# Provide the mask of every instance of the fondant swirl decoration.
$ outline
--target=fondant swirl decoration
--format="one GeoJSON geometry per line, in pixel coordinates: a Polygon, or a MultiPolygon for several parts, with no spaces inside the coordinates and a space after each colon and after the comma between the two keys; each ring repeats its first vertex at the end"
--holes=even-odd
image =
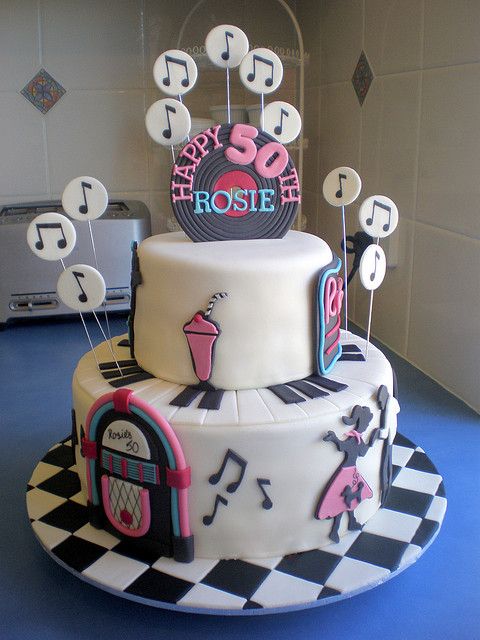
{"type": "Polygon", "coordinates": [[[284,146],[267,133],[247,124],[223,124],[210,128],[191,139],[181,150],[173,167],[171,185],[171,197],[174,213],[181,227],[192,240],[198,242],[206,241],[280,238],[285,235],[293,223],[301,197],[298,175],[292,160],[284,146]]]}

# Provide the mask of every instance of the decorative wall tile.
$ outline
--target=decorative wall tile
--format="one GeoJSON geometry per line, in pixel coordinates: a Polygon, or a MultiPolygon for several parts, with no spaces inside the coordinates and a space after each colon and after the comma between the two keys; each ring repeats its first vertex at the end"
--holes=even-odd
{"type": "MultiPolygon", "coordinates": [[[[321,0],[320,26],[321,30],[321,78],[323,84],[336,82],[349,81],[358,59],[358,55],[362,48],[363,30],[363,0],[321,0]]],[[[306,49],[310,50],[310,44],[306,43],[306,49]]],[[[315,64],[315,61],[311,60],[311,64],[315,64]]]]}
{"type": "Polygon", "coordinates": [[[43,67],[27,84],[20,93],[28,100],[43,114],[47,113],[62,97],[65,93],[65,90],[43,67]]]}
{"type": "Polygon", "coordinates": [[[360,105],[362,105],[366,97],[374,77],[373,73],[365,53],[362,51],[358,60],[352,79],[352,83],[356,93],[360,105]]]}

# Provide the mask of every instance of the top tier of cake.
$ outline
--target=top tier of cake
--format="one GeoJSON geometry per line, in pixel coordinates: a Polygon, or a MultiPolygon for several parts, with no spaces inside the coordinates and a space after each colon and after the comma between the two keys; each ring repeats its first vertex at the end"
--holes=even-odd
{"type": "MultiPolygon", "coordinates": [[[[314,307],[315,289],[320,270],[332,262],[333,254],[327,244],[319,238],[305,233],[291,231],[282,239],[194,243],[181,232],[152,237],[143,242],[138,249],[141,282],[136,289],[136,305],[134,321],[134,353],[139,365],[159,378],[184,385],[198,383],[184,329],[194,318],[197,312],[206,310],[209,299],[218,291],[229,295],[216,303],[208,319],[218,326],[220,333],[215,340],[210,383],[220,389],[241,389],[265,387],[307,377],[314,371],[314,307]]],[[[207,337],[199,349],[209,346],[207,337]]]]}

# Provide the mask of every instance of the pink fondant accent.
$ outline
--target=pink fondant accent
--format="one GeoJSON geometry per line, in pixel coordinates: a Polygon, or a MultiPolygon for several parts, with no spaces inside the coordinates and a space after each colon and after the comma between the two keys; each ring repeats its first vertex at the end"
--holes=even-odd
{"type": "Polygon", "coordinates": [[[341,467],[333,479],[319,506],[316,516],[319,519],[330,518],[347,511],[353,511],[360,502],[354,499],[348,508],[342,494],[346,487],[350,486],[353,492],[357,489],[359,482],[363,482],[363,487],[361,491],[361,500],[367,499],[373,497],[373,492],[363,477],[354,465],[350,467],[341,467]]]}
{"type": "Polygon", "coordinates": [[[173,175],[178,175],[182,177],[189,182],[191,188],[193,181],[193,175],[189,175],[194,173],[197,165],[187,165],[179,166],[175,163],[173,170],[173,175]]]}
{"type": "Polygon", "coordinates": [[[331,318],[341,313],[342,304],[344,293],[342,288],[343,284],[343,281],[341,277],[328,276],[325,286],[324,301],[325,323],[327,325],[331,318]]]}
{"type": "Polygon", "coordinates": [[[208,145],[209,140],[208,136],[204,133],[200,133],[190,141],[195,145],[198,150],[200,155],[202,158],[210,152],[206,149],[207,143],[208,145]]]}
{"type": "Polygon", "coordinates": [[[284,170],[288,162],[289,156],[287,151],[284,146],[277,142],[269,142],[258,150],[254,165],[257,172],[263,177],[272,179],[280,175],[284,170]],[[272,160],[270,164],[267,165],[267,161],[272,160]]]}
{"type": "Polygon", "coordinates": [[[298,175],[295,167],[290,174],[286,176],[279,176],[279,180],[281,192],[281,204],[284,204],[288,202],[301,202],[300,190],[298,175]]]}
{"type": "Polygon", "coordinates": [[[166,466],[166,482],[167,486],[179,489],[184,489],[188,488],[191,484],[191,471],[190,467],[180,470],[173,470],[166,466]]]}
{"type": "Polygon", "coordinates": [[[97,399],[90,408],[88,412],[86,420],[85,429],[86,438],[89,439],[90,431],[90,427],[91,421],[96,412],[102,407],[106,404],[113,401],[113,392],[105,394],[97,399]]]}
{"type": "Polygon", "coordinates": [[[113,474],[113,457],[110,453],[108,460],[108,464],[110,473],[113,474]]]}
{"type": "Polygon", "coordinates": [[[81,443],[81,451],[83,456],[88,459],[97,459],[98,455],[97,450],[97,445],[95,441],[91,441],[86,439],[87,438],[82,438],[81,443]]]}
{"type": "MultiPolygon", "coordinates": [[[[235,188],[239,188],[245,191],[255,191],[254,200],[255,206],[258,199],[257,184],[253,177],[241,170],[234,170],[225,173],[218,179],[213,188],[213,192],[220,191],[230,192],[235,188]]],[[[242,217],[249,212],[248,204],[244,210],[235,210],[234,207],[235,202],[232,196],[232,202],[230,207],[224,214],[230,217],[242,217]]],[[[225,195],[217,198],[217,205],[222,209],[226,208],[227,202],[225,195]]]]}
{"type": "Polygon", "coordinates": [[[128,474],[128,466],[127,459],[125,458],[121,458],[121,474],[124,479],[127,478],[128,474]]]}
{"type": "Polygon", "coordinates": [[[140,489],[140,505],[142,517],[140,527],[137,529],[131,529],[125,526],[116,520],[111,510],[109,495],[109,481],[107,475],[102,475],[101,480],[103,504],[105,512],[109,521],[113,527],[126,536],[135,537],[141,537],[147,533],[151,522],[151,517],[149,497],[147,489],[140,489]]]}
{"type": "Polygon", "coordinates": [[[339,315],[338,315],[336,324],[325,334],[325,338],[327,339],[329,338],[339,330],[341,320],[339,315]]]}
{"type": "Polygon", "coordinates": [[[124,522],[127,526],[131,525],[133,521],[133,517],[131,513],[125,509],[120,512],[120,517],[123,523],[124,522]]]}
{"type": "Polygon", "coordinates": [[[327,333],[325,337],[326,339],[330,337],[334,332],[338,332],[336,338],[332,344],[326,349],[325,350],[325,354],[328,355],[333,352],[336,348],[340,340],[340,331],[339,331],[341,319],[339,315],[338,318],[337,322],[333,328],[327,333]]]}
{"type": "Polygon", "coordinates": [[[193,195],[191,191],[191,184],[179,184],[172,181],[171,184],[171,197],[173,202],[187,200],[193,200],[193,195]],[[180,192],[180,196],[175,193],[175,190],[177,190],[180,192]]]}
{"type": "MultiPolygon", "coordinates": [[[[186,464],[184,454],[177,437],[167,420],[155,409],[145,401],[134,396],[132,399],[132,403],[146,414],[160,426],[171,447],[175,457],[177,470],[182,470],[186,468],[186,464]]],[[[182,537],[188,537],[192,534],[189,526],[188,505],[188,489],[178,489],[178,502],[179,512],[180,530],[182,537]]]]}
{"type": "Polygon", "coordinates": [[[355,430],[352,430],[347,433],[346,434],[347,437],[354,437],[359,445],[362,440],[362,437],[360,433],[359,432],[355,430]]]}
{"type": "Polygon", "coordinates": [[[218,133],[221,127],[221,125],[217,125],[213,127],[204,131],[203,133],[210,137],[213,141],[214,143],[214,147],[212,148],[216,149],[223,146],[222,143],[219,142],[218,137],[218,133]]]}
{"type": "Polygon", "coordinates": [[[139,480],[143,485],[144,479],[144,472],[142,463],[138,463],[139,480]]]}
{"type": "Polygon", "coordinates": [[[184,146],[180,153],[178,157],[185,157],[193,162],[196,166],[200,163],[201,159],[197,157],[197,147],[191,142],[184,146]]]}
{"type": "Polygon", "coordinates": [[[254,161],[257,153],[257,148],[254,141],[258,134],[257,129],[251,125],[245,124],[235,124],[231,129],[229,141],[233,146],[239,148],[228,147],[224,152],[226,159],[235,164],[246,165],[254,161]]]}
{"type": "Polygon", "coordinates": [[[213,346],[218,335],[219,331],[215,324],[208,320],[200,312],[195,314],[191,321],[184,326],[183,329],[187,339],[192,356],[195,372],[200,381],[206,381],[210,378],[212,366],[212,358],[213,346]],[[199,320],[196,318],[200,316],[199,320]]]}
{"type": "Polygon", "coordinates": [[[129,406],[130,399],[133,394],[133,391],[127,388],[122,388],[114,391],[113,398],[114,410],[118,412],[129,414],[131,413],[129,406]]]}
{"type": "Polygon", "coordinates": [[[202,321],[203,317],[201,313],[196,313],[193,318],[193,321],[196,323],[200,323],[202,321]]]}
{"type": "Polygon", "coordinates": [[[160,470],[158,465],[155,465],[155,470],[156,484],[160,485],[160,470]]]}

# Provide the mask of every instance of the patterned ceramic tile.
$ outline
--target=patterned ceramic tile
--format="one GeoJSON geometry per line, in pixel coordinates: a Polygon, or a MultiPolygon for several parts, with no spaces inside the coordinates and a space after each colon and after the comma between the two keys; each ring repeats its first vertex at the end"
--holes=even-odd
{"type": "Polygon", "coordinates": [[[27,84],[20,93],[35,106],[43,114],[47,113],[62,97],[66,91],[45,69],[41,69],[27,84]]]}
{"type": "Polygon", "coordinates": [[[358,98],[360,105],[362,105],[365,99],[374,77],[373,73],[365,53],[362,51],[356,66],[352,79],[352,83],[358,98]]]}

